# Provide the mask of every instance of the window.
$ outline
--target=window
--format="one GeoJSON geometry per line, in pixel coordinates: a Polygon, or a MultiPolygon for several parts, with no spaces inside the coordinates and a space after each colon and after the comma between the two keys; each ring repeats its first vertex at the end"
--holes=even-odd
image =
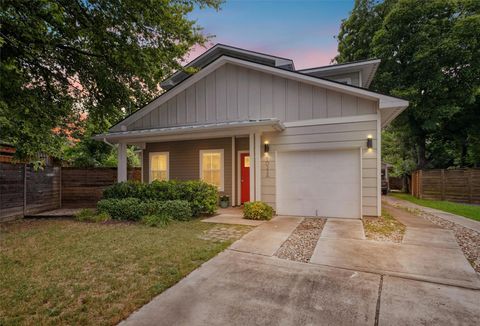
{"type": "Polygon", "coordinates": [[[153,152],[149,154],[150,160],[149,159],[150,178],[150,182],[157,180],[161,181],[164,180],[169,180],[169,152],[153,152]]]}
{"type": "Polygon", "coordinates": [[[200,150],[200,179],[210,184],[217,186],[219,191],[224,191],[224,152],[222,148],[218,150],[200,150]]]}

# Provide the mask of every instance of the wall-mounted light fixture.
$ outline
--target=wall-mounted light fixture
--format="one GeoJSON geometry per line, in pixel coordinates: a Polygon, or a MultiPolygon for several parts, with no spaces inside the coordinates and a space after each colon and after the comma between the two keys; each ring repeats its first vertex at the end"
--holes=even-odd
{"type": "Polygon", "coordinates": [[[372,150],[373,146],[373,140],[372,135],[368,135],[367,138],[367,146],[368,150],[372,150]]]}
{"type": "Polygon", "coordinates": [[[264,153],[269,153],[269,141],[265,141],[264,144],[264,153]]]}

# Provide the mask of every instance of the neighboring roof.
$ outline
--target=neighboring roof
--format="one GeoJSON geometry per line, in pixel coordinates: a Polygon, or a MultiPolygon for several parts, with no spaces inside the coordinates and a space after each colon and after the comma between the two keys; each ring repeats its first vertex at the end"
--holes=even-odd
{"type": "Polygon", "coordinates": [[[229,130],[237,128],[246,128],[253,127],[258,128],[265,127],[274,131],[280,131],[285,129],[285,126],[277,119],[260,119],[256,120],[244,120],[213,123],[192,125],[169,127],[128,131],[112,132],[95,135],[93,138],[97,140],[102,140],[107,139],[112,141],[119,140],[124,138],[133,139],[137,138],[140,139],[157,136],[167,136],[182,135],[198,133],[211,132],[228,129],[229,130]]]}
{"type": "MultiPolygon", "coordinates": [[[[203,68],[223,55],[227,55],[235,58],[242,59],[267,65],[289,70],[295,70],[293,60],[268,54],[247,50],[223,44],[217,44],[211,48],[197,58],[185,65],[186,68],[191,67],[199,69],[203,68]]],[[[183,71],[178,71],[161,83],[161,87],[168,90],[180,83],[191,75],[183,71]]]]}
{"type": "Polygon", "coordinates": [[[355,72],[360,71],[362,76],[362,87],[368,88],[371,83],[381,61],[380,59],[368,59],[364,60],[352,62],[318,67],[299,70],[296,70],[301,73],[317,77],[327,77],[333,75],[355,72]]]}

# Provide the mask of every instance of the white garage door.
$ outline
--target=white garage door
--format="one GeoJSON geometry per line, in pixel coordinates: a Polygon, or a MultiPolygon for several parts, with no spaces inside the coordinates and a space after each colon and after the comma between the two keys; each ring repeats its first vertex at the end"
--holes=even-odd
{"type": "Polygon", "coordinates": [[[358,150],[334,150],[336,151],[277,152],[277,213],[281,215],[316,216],[331,217],[360,218],[360,155],[358,150]]]}

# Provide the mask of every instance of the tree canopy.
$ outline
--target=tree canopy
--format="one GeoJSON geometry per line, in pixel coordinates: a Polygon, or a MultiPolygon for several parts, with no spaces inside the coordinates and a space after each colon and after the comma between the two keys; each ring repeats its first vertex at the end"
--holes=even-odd
{"type": "Polygon", "coordinates": [[[480,45],[478,35],[480,35],[480,2],[473,0],[434,0],[430,1],[400,0],[373,1],[369,0],[357,0],[349,18],[343,21],[338,38],[339,43],[337,61],[342,62],[376,57],[382,60],[380,67],[372,85],[375,90],[404,98],[410,101],[410,107],[396,119],[384,138],[384,153],[392,159],[398,170],[411,169],[413,160],[415,168],[434,167],[443,168],[453,166],[478,166],[480,154],[480,109],[479,105],[480,87],[480,45]]]}
{"type": "Polygon", "coordinates": [[[19,154],[26,157],[31,156],[40,151],[52,154],[58,153],[65,132],[71,129],[75,123],[81,120],[82,113],[86,112],[98,131],[104,130],[119,119],[141,107],[160,93],[159,82],[175,70],[181,69],[180,62],[194,45],[206,43],[208,37],[202,34],[200,27],[186,15],[197,6],[219,8],[221,0],[151,0],[147,1],[129,0],[3,0],[0,5],[0,49],[1,53],[0,76],[0,139],[14,143],[19,154]]]}

